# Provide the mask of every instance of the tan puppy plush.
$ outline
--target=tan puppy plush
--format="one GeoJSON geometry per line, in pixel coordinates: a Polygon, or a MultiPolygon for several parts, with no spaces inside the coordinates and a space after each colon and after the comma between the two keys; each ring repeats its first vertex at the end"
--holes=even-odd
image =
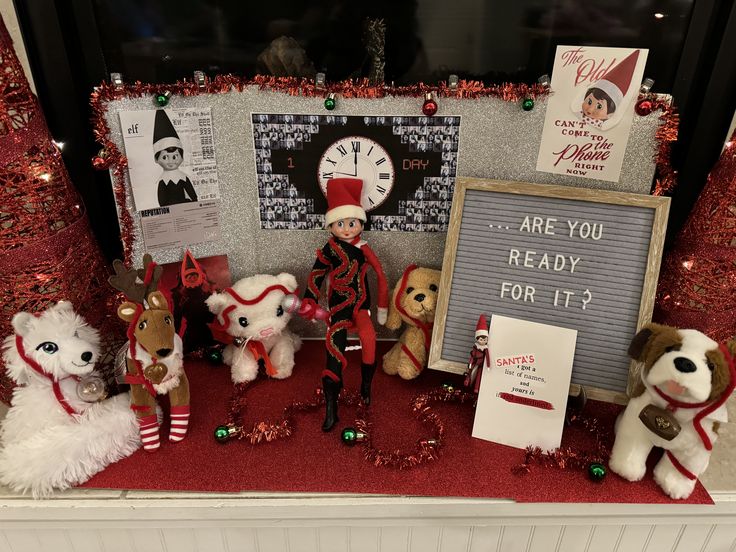
{"type": "Polygon", "coordinates": [[[402,378],[408,380],[416,378],[426,366],[434,319],[441,272],[437,270],[410,265],[405,271],[401,279],[395,287],[389,309],[386,327],[393,330],[400,329],[402,321],[408,326],[395,345],[383,358],[383,371],[390,375],[398,374],[402,378]]]}

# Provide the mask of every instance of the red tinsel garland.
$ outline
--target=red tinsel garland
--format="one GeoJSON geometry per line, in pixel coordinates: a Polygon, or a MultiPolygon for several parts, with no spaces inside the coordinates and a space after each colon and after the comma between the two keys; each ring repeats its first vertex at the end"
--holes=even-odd
{"type": "MultiPolygon", "coordinates": [[[[233,91],[242,92],[246,87],[256,86],[263,90],[284,93],[295,96],[324,97],[331,93],[347,98],[422,97],[430,91],[438,97],[470,99],[474,98],[493,97],[510,102],[518,102],[528,98],[534,99],[548,95],[551,89],[543,85],[511,84],[486,85],[479,81],[461,81],[453,88],[443,82],[435,87],[422,83],[398,87],[371,84],[367,79],[328,83],[321,87],[317,86],[314,80],[306,78],[258,76],[249,79],[231,75],[219,75],[211,79],[207,78],[203,84],[185,80],[167,85],[136,82],[117,86],[109,83],[103,83],[96,87],[90,98],[94,136],[103,149],[92,162],[96,169],[113,169],[113,187],[120,218],[121,236],[124,247],[125,262],[131,262],[132,245],[134,232],[133,219],[126,207],[125,171],[128,161],[111,139],[106,117],[108,103],[117,99],[160,94],[165,92],[185,96],[194,96],[204,94],[225,94],[233,91]]],[[[656,134],[658,145],[656,156],[657,176],[653,194],[658,195],[670,194],[676,185],[676,174],[670,163],[671,143],[677,138],[678,116],[670,103],[654,93],[639,96],[651,102],[652,112],[660,111],[662,123],[656,134]]]]}
{"type": "Polygon", "coordinates": [[[562,447],[548,451],[544,451],[539,447],[529,446],[525,451],[525,457],[523,462],[512,469],[513,474],[521,475],[529,473],[533,464],[561,469],[569,469],[577,471],[586,471],[591,463],[598,463],[605,464],[610,456],[613,432],[611,427],[607,432],[599,427],[599,419],[583,413],[578,413],[568,416],[570,427],[579,427],[587,431],[594,437],[595,443],[593,449],[582,451],[576,450],[571,447],[562,447]]]}
{"type": "Polygon", "coordinates": [[[655,158],[656,166],[655,183],[652,194],[658,196],[668,195],[672,193],[677,184],[677,173],[671,166],[671,154],[672,144],[677,140],[679,124],[679,116],[675,108],[670,101],[656,94],[640,95],[639,102],[650,102],[653,111],[661,111],[660,119],[662,122],[656,133],[657,151],[655,158]]]}
{"type": "MultiPolygon", "coordinates": [[[[409,452],[383,450],[373,446],[371,434],[372,426],[368,419],[368,411],[358,393],[343,391],[339,397],[339,404],[348,407],[357,406],[355,425],[357,431],[365,435],[361,442],[364,452],[364,459],[376,466],[386,466],[402,469],[410,469],[437,458],[444,441],[444,425],[440,417],[429,406],[433,403],[457,403],[462,404],[476,401],[476,394],[460,390],[451,390],[440,388],[429,392],[418,395],[412,399],[410,405],[412,412],[421,423],[430,426],[432,437],[418,439],[413,451],[409,452]]],[[[317,389],[313,398],[307,401],[294,401],[284,408],[282,419],[276,422],[258,421],[248,428],[244,425],[243,416],[247,406],[246,391],[265,379],[258,378],[255,382],[236,384],[229,404],[226,425],[231,430],[230,437],[245,441],[253,445],[271,442],[291,437],[295,428],[295,414],[320,410],[324,405],[324,397],[321,389],[317,389]]]]}

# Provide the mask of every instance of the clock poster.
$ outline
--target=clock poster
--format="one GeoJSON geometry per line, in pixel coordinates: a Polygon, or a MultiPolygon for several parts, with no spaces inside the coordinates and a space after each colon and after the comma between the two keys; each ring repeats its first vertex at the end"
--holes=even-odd
{"type": "Polygon", "coordinates": [[[460,117],[348,116],[281,114],[252,114],[261,229],[320,229],[324,227],[324,216],[327,206],[325,192],[327,180],[339,177],[355,177],[363,180],[362,205],[370,217],[366,229],[377,231],[420,231],[439,232],[447,230],[457,168],[460,117]]]}

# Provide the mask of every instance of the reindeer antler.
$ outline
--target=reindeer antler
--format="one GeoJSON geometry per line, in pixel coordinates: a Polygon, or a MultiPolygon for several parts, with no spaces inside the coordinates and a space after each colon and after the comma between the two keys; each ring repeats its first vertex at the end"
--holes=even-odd
{"type": "MultiPolygon", "coordinates": [[[[153,269],[151,280],[149,284],[145,288],[145,298],[152,292],[157,290],[158,283],[162,275],[163,269],[160,265],[156,265],[153,269]]],[[[143,262],[144,264],[143,269],[138,269],[137,273],[139,278],[143,282],[145,282],[145,278],[149,265],[154,262],[150,254],[146,253],[143,258],[143,262]]]]}
{"type": "Polygon", "coordinates": [[[112,287],[124,293],[129,300],[137,303],[142,304],[145,297],[145,288],[141,283],[137,283],[138,273],[134,268],[127,268],[121,260],[115,260],[112,265],[116,275],[111,275],[108,280],[112,287]]]}
{"type": "Polygon", "coordinates": [[[120,259],[113,262],[114,275],[108,278],[109,283],[116,289],[124,293],[128,300],[141,304],[143,303],[150,293],[157,290],[158,282],[162,276],[163,268],[155,264],[150,254],[144,254],[144,269],[127,268],[120,259]],[[145,280],[147,271],[152,263],[154,263],[150,280],[146,285],[145,280]]]}

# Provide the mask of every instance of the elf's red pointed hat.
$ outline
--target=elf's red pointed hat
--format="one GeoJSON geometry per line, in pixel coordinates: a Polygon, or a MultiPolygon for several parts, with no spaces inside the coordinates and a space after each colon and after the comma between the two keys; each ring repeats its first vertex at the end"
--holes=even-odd
{"type": "Polygon", "coordinates": [[[621,62],[605,74],[603,78],[593,84],[593,86],[600,89],[609,95],[617,107],[621,105],[624,97],[628,92],[637,63],[639,55],[639,50],[635,50],[621,62]]]}
{"type": "Polygon", "coordinates": [[[328,226],[337,221],[347,218],[356,218],[365,222],[367,219],[366,213],[361,204],[361,198],[363,183],[361,179],[345,178],[332,178],[327,183],[327,195],[328,209],[325,216],[325,224],[328,226]]]}
{"type": "Polygon", "coordinates": [[[489,326],[486,318],[484,314],[480,314],[476,327],[475,336],[477,338],[482,336],[487,337],[489,336],[489,326]]]}

